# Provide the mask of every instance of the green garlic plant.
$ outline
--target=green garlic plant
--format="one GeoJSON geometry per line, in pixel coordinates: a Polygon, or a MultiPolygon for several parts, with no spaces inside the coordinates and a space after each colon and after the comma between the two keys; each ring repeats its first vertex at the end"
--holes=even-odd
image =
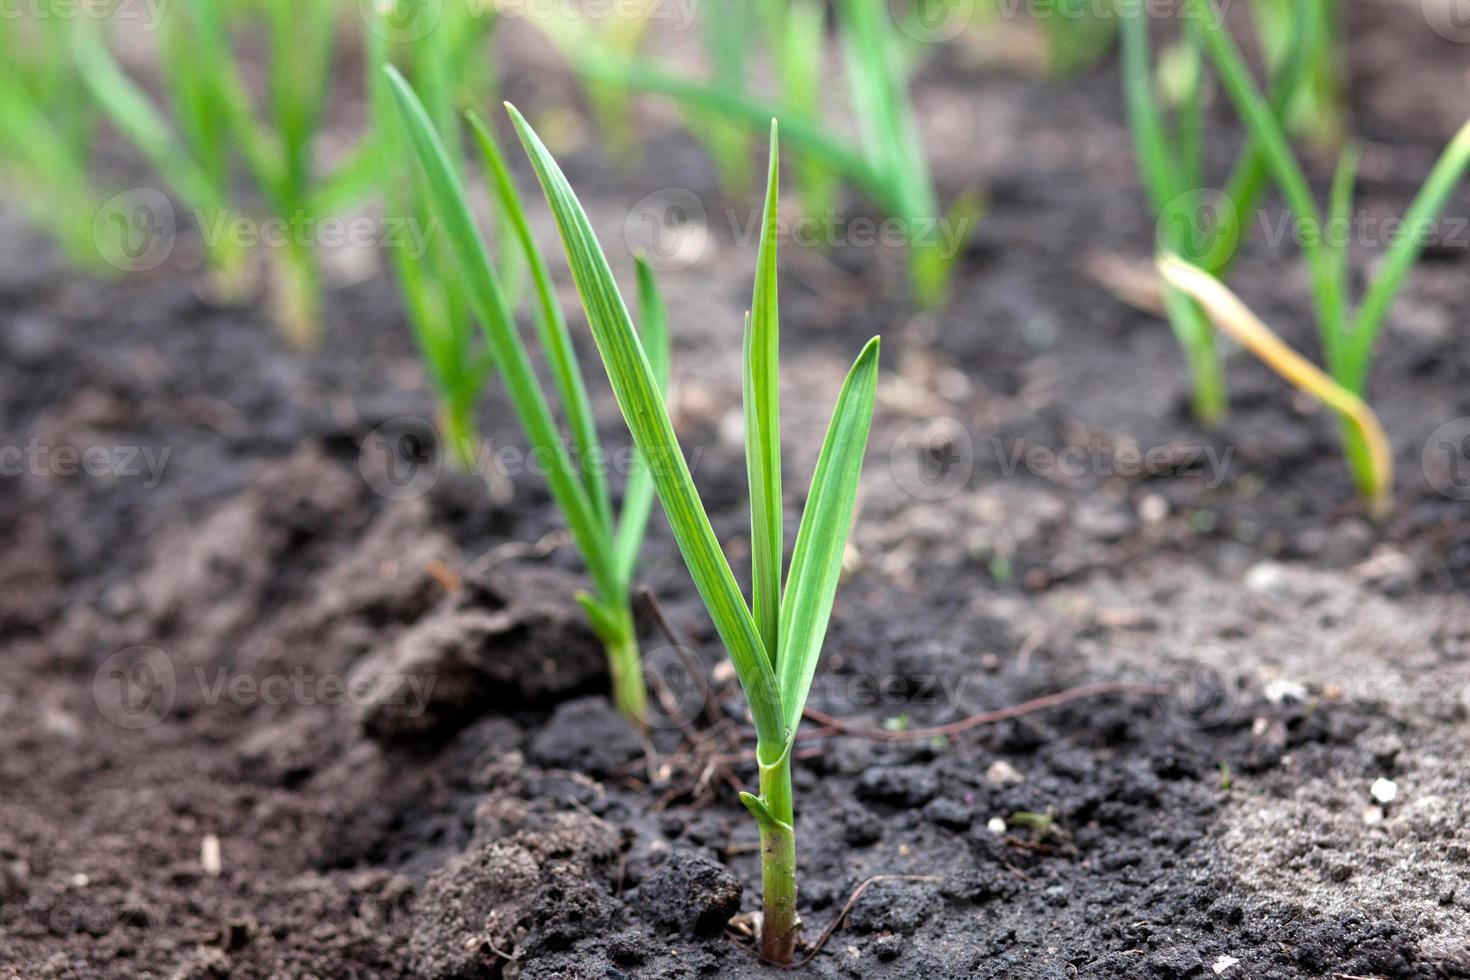
{"type": "MultiPolygon", "coordinates": [[[[1260,149],[1276,185],[1303,227],[1302,244],[1310,275],[1312,295],[1326,369],[1331,385],[1364,403],[1374,344],[1390,306],[1429,239],[1429,232],[1470,167],[1470,122],[1453,137],[1402,218],[1402,233],[1390,243],[1356,310],[1352,308],[1348,270],[1350,230],[1353,218],[1353,188],[1359,152],[1351,147],[1343,152],[1333,179],[1325,214],[1317,204],[1303,169],[1292,150],[1276,111],[1257,87],[1232,37],[1216,22],[1202,25],[1202,39],[1235,108],[1260,149]]],[[[1381,516],[1391,507],[1391,459],[1386,439],[1373,433],[1345,398],[1322,396],[1344,419],[1342,434],[1345,453],[1358,490],[1373,513],[1381,516]]],[[[1302,383],[1303,371],[1287,365],[1286,357],[1271,356],[1270,348],[1251,347],[1283,376],[1321,396],[1325,385],[1302,383]]],[[[1207,293],[1187,263],[1165,262],[1166,279],[1176,285],[1193,282],[1196,299],[1207,293]]]]}
{"type": "Polygon", "coordinates": [[[650,352],[641,341],[588,219],[556,161],[523,117],[511,106],[510,113],[556,220],[588,321],[620,408],[639,453],[645,460],[688,570],[728,652],[749,705],[756,731],[759,791],[741,797],[760,829],[763,882],[762,952],[773,963],[790,963],[797,940],[795,811],[791,779],[792,749],[828,626],[854,514],[860,474],[875,402],[879,345],[876,337],[863,348],[841,389],[817,464],[784,581],[778,382],[777,207],[779,176],[776,125],[772,122],[769,175],[754,293],[745,333],[743,379],[747,468],[751,499],[752,601],[748,606],[711,526],[676,436],[650,352]]]}
{"type": "Polygon", "coordinates": [[[860,139],[856,147],[828,132],[816,117],[824,36],[819,28],[820,11],[801,15],[788,11],[781,22],[767,9],[767,24],[797,24],[787,47],[779,50],[775,61],[793,99],[788,105],[752,96],[729,80],[695,81],[592,45],[581,50],[577,68],[585,77],[665,96],[689,110],[732,120],[750,128],[763,127],[770,118],[778,118],[789,145],[801,156],[823,170],[840,174],[887,214],[900,220],[907,231],[909,276],[915,302],[925,309],[939,307],[947,297],[950,278],[967,234],[983,209],[976,194],[960,195],[947,213],[942,212],[907,91],[909,62],[906,40],[895,37],[885,0],[838,0],[835,7],[852,110],[859,123],[860,139]]]}
{"type": "MultiPolygon", "coordinates": [[[[1149,15],[1140,0],[1132,0],[1121,7],[1122,72],[1128,115],[1141,180],[1155,215],[1159,249],[1184,257],[1224,280],[1233,261],[1246,219],[1269,184],[1269,172],[1264,151],[1254,136],[1243,145],[1220,194],[1208,191],[1204,164],[1207,79],[1196,15],[1188,20],[1177,45],[1167,51],[1157,70],[1151,69],[1149,15]]],[[[1224,367],[1206,311],[1167,284],[1163,294],[1166,316],[1188,360],[1192,378],[1194,416],[1209,426],[1220,421],[1229,409],[1224,367]]],[[[1271,111],[1279,116],[1295,87],[1302,60],[1288,57],[1272,86],[1271,111]]]]}
{"type": "MultiPolygon", "coordinates": [[[[607,652],[615,704],[624,715],[640,723],[647,719],[647,699],[631,602],[633,578],[653,503],[654,485],[647,466],[639,461],[629,473],[620,512],[615,512],[607,479],[607,456],[599,443],[587,391],[548,268],[534,242],[508,167],[487,127],[472,113],[468,118],[498,200],[508,216],[530,267],[536,328],[581,467],[578,472],[516,326],[514,314],[488,246],[476,224],[463,181],[439,131],[420,99],[397,69],[390,66],[384,70],[435,218],[457,263],[461,303],[474,314],[532,452],[546,463],[548,485],[593,581],[595,590],[577,597],[607,652]]],[[[667,388],[669,349],[666,326],[649,267],[640,264],[641,320],[658,392],[667,388]]]]}
{"type": "Polygon", "coordinates": [[[326,106],[336,6],[330,3],[299,4],[291,0],[259,0],[234,6],[220,0],[197,0],[168,9],[162,34],[163,81],[178,127],[117,64],[100,33],[84,26],[74,32],[74,53],[80,70],[99,107],[152,164],[172,190],[199,218],[216,277],[230,290],[239,291],[245,263],[234,219],[247,213],[235,203],[233,172],[237,153],[269,213],[289,231],[270,257],[271,299],[275,321],[286,338],[302,348],[314,344],[320,330],[323,286],[310,235],[312,222],[366,196],[376,178],[377,156],[366,146],[330,174],[320,173],[314,150],[326,106]],[[263,116],[257,114],[232,42],[232,14],[241,15],[265,37],[267,77],[263,116]]]}
{"type": "Polygon", "coordinates": [[[94,223],[101,205],[88,172],[96,114],[79,85],[69,51],[69,19],[59,15],[63,0],[41,0],[33,16],[0,16],[0,61],[6,66],[0,73],[0,178],[12,189],[27,218],[53,237],[70,261],[98,272],[107,270],[94,239],[94,223]]]}
{"type": "MultiPolygon", "coordinates": [[[[549,4],[528,9],[522,16],[526,23],[537,28],[574,67],[591,50],[599,50],[630,61],[636,59],[653,15],[669,5],[663,0],[626,0],[620,4],[604,5],[601,16],[572,4],[549,4]]],[[[584,75],[581,79],[588,105],[605,152],[616,163],[629,166],[638,160],[641,148],[636,136],[629,89],[625,86],[584,75]]],[[[506,5],[508,11],[516,5],[506,5]]]]}
{"type": "Polygon", "coordinates": [[[1343,22],[1344,8],[1338,0],[1253,0],[1251,6],[1274,75],[1280,72],[1287,61],[1299,59],[1302,64],[1284,112],[1284,119],[1290,131],[1306,139],[1318,149],[1340,149],[1348,130],[1345,69],[1346,51],[1343,22]]]}
{"type": "MultiPolygon", "coordinates": [[[[461,18],[395,44],[392,26],[406,0],[386,0],[373,14],[379,19],[367,32],[368,85],[372,96],[373,138],[379,155],[385,214],[410,220],[426,231],[433,225],[433,205],[428,187],[413,169],[403,167],[403,160],[414,152],[384,69],[396,55],[411,78],[444,144],[457,150],[465,144],[457,92],[477,43],[493,28],[493,21],[475,16],[459,5],[444,10],[440,16],[461,18]]],[[[451,460],[464,472],[476,466],[479,441],[474,416],[493,363],[489,348],[477,334],[458,277],[457,261],[445,236],[427,235],[425,253],[416,257],[403,247],[388,248],[404,303],[404,308],[439,403],[439,429],[451,460]]],[[[499,256],[502,287],[508,296],[517,291],[504,274],[520,252],[503,248],[499,256]]],[[[507,213],[503,201],[496,214],[507,213]]],[[[455,157],[456,171],[464,171],[455,157]]]]}

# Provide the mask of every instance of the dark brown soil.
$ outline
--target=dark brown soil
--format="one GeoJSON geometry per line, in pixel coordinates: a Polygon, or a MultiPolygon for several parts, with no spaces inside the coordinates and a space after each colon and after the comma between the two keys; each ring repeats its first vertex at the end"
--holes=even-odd
{"type": "MultiPolygon", "coordinates": [[[[1399,508],[1382,528],[1358,514],[1327,415],[1295,402],[1274,377],[1244,356],[1231,361],[1232,418],[1208,434],[1189,421],[1183,362],[1164,323],[1126,307],[1086,275],[1090,256],[1142,259],[1151,243],[1111,64],[1060,84],[969,63],[956,48],[925,69],[916,93],[946,196],[978,180],[992,197],[945,314],[907,315],[896,256],[861,248],[787,253],[782,287],[790,526],[845,364],[870,334],[885,335],[883,379],[849,577],[839,595],[812,707],[864,727],[922,728],[1100,681],[1162,690],[1098,695],[945,738],[886,741],[807,726],[796,774],[804,935],[813,940],[869,877],[841,927],[801,972],[821,977],[1470,977],[1470,779],[1464,767],[1470,646],[1470,510],[1431,486],[1420,453],[1436,427],[1470,413],[1470,367],[1457,314],[1470,301],[1464,245],[1434,249],[1395,308],[1375,367],[1372,397],[1397,448],[1399,508]],[[915,445],[947,453],[951,467],[922,480],[915,445]],[[1076,473],[1048,463],[1069,446],[1085,454],[1076,473]],[[1154,450],[1157,466],[1135,474],[1127,452],[1154,450]],[[1397,785],[1392,803],[1370,795],[1381,778],[1397,785]]],[[[754,779],[739,698],[661,518],[654,521],[642,573],[715,685],[707,704],[651,618],[643,632],[651,670],[700,732],[666,721],[644,740],[608,706],[601,654],[571,599],[581,571],[534,474],[440,475],[422,496],[390,500],[369,434],[388,421],[433,412],[387,277],[335,288],[323,349],[305,357],[282,348],[258,309],[213,309],[179,267],[108,284],[74,278],[12,220],[0,230],[0,445],[39,448],[40,464],[0,478],[0,841],[0,975],[22,977],[748,977],[772,975],[747,940],[760,889],[754,828],[730,785],[754,779]],[[65,475],[61,447],[107,449],[106,473],[65,475]]],[[[736,362],[753,258],[718,223],[703,259],[663,278],[675,328],[678,421],[721,538],[739,556],[746,530],[736,362]]],[[[1428,32],[1411,7],[1354,7],[1354,115],[1368,143],[1361,195],[1373,212],[1398,213],[1463,112],[1463,50],[1428,32]]],[[[722,208],[710,168],[663,108],[648,109],[646,158],[635,171],[611,171],[591,148],[568,155],[568,170],[621,271],[624,216],[650,190],[679,186],[722,208]]],[[[1290,340],[1314,351],[1304,270],[1257,240],[1247,245],[1234,282],[1290,340]]],[[[492,392],[480,417],[495,445],[520,442],[501,394],[492,392]]],[[[535,109],[552,98],[512,71],[507,94],[535,109]]]]}

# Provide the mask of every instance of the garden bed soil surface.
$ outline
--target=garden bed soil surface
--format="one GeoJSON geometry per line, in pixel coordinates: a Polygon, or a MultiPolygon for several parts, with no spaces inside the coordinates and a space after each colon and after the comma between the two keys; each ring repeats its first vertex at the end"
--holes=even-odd
{"type": "MultiPolygon", "coordinates": [[[[1087,684],[1133,685],[941,738],[884,741],[807,724],[796,764],[802,915],[810,942],[875,875],[803,973],[824,977],[1446,977],[1470,975],[1470,802],[1464,693],[1470,657],[1470,528],[1465,505],[1434,490],[1420,451],[1438,425],[1470,413],[1470,366],[1457,313],[1470,303],[1464,247],[1434,249],[1391,316],[1372,390],[1399,455],[1399,509],[1383,527],[1360,516],[1336,450],[1333,423],[1244,356],[1231,361],[1234,414],[1214,433],[1189,422],[1183,362],[1163,322],[1127,307],[1086,276],[1089,256],[1142,259],[1151,242],[1111,65],[1064,84],[973,65],[958,47],[924,71],[916,96],[946,195],[978,179],[991,196],[946,313],[906,314],[895,257],[862,248],[786,253],[782,294],[788,502],[794,519],[838,383],[863,339],[884,334],[884,372],[847,581],[839,594],[812,707],[869,728],[920,729],[1087,684]],[[1129,450],[1162,450],[1141,474],[1129,450]],[[1384,804],[1369,789],[1384,778],[1397,790],[1384,804]]],[[[112,284],[71,277],[17,224],[6,224],[0,311],[0,439],[44,461],[0,481],[0,663],[0,973],[21,977],[767,977],[747,935],[760,895],[755,831],[734,790],[754,780],[740,700],[661,518],[654,521],[642,577],[715,685],[707,702],[650,616],[642,630],[653,674],[690,722],[636,736],[609,709],[601,654],[572,601],[580,570],[535,474],[441,475],[404,500],[384,477],[383,423],[433,412],[388,278],[337,288],[322,349],[303,357],[281,347],[258,310],[211,308],[176,267],[112,284]],[[130,453],[135,474],[63,476],[63,447],[130,453]]],[[[737,361],[754,255],[713,219],[711,241],[694,266],[663,275],[674,327],[677,421],[722,540],[740,557],[746,528],[737,361]]],[[[1354,5],[1354,105],[1367,145],[1362,201],[1374,213],[1398,213],[1462,112],[1463,49],[1434,38],[1406,6],[1354,5]],[[1411,107],[1387,63],[1419,65],[1411,107]]],[[[593,150],[568,155],[568,170],[622,272],[624,219],[649,190],[681,186],[724,208],[705,160],[664,109],[648,109],[644,164],[611,172],[593,150]]],[[[1313,350],[1304,272],[1255,237],[1238,266],[1241,291],[1296,343],[1313,350]]],[[[497,447],[520,442],[498,391],[481,416],[497,447]]],[[[509,94],[536,109],[552,97],[528,90],[513,72],[509,94]]],[[[601,419],[616,416],[599,382],[601,419]]]]}

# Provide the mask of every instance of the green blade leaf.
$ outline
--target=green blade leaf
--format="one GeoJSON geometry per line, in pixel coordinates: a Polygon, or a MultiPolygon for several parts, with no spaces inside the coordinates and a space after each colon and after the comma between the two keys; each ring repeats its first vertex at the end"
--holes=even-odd
{"type": "Polygon", "coordinates": [[[784,539],[783,532],[779,398],[779,314],[777,280],[779,168],[777,124],[772,121],[767,191],[751,313],[746,318],[744,361],[744,414],[747,468],[751,505],[752,611],[766,651],[774,666],[780,663],[779,630],[784,539]]]}
{"type": "Polygon", "coordinates": [[[871,200],[890,213],[899,213],[901,209],[889,181],[862,153],[829,135],[820,125],[789,112],[783,112],[780,106],[740,93],[725,91],[711,85],[686,80],[657,68],[599,51],[588,50],[586,58],[574,67],[584,77],[664,96],[682,105],[721,115],[753,127],[765,127],[773,117],[779,118],[788,145],[846,176],[871,200]]]}
{"type": "Polygon", "coordinates": [[[611,563],[611,542],[571,462],[515,324],[505,304],[486,245],[476,225],[463,186],[455,174],[446,149],[426,111],[400,73],[392,67],[385,68],[443,231],[454,247],[469,300],[495,358],[525,435],[533,450],[549,460],[547,481],[600,593],[605,597],[619,594],[611,563]]]}
{"type": "Polygon", "coordinates": [[[786,724],[793,731],[800,721],[826,633],[853,519],[861,470],[874,408],[878,369],[879,339],[875,337],[867,344],[855,362],[838,397],[816,468],[798,532],[782,605],[779,674],[786,724]]]}
{"type": "Polygon", "coordinates": [[[1470,169],[1470,123],[1466,123],[1451,140],[1405,214],[1402,225],[1406,233],[1398,237],[1389,248],[1354,320],[1352,333],[1348,343],[1342,380],[1349,388],[1361,394],[1365,384],[1374,340],[1386,314],[1405,277],[1422,252],[1429,227],[1443,210],[1452,192],[1470,169]]]}
{"type": "Polygon", "coordinates": [[[884,0],[841,0],[838,21],[847,61],[846,72],[869,159],[883,176],[899,205],[894,214],[917,227],[919,222],[936,220],[941,216],[929,165],[923,150],[923,143],[907,92],[907,79],[900,53],[896,48],[890,13],[884,0]]]}
{"type": "Polygon", "coordinates": [[[535,321],[544,351],[552,369],[553,378],[571,429],[574,443],[583,462],[583,477],[587,492],[610,534],[613,523],[612,509],[595,421],[584,381],[564,315],[557,300],[549,268],[536,242],[511,172],[495,139],[479,115],[471,111],[467,117],[481,151],[493,192],[527,262],[535,288],[536,306],[535,321]]]}
{"type": "MultiPolygon", "coordinates": [[[[614,542],[615,560],[621,581],[631,584],[656,492],[651,474],[637,449],[624,492],[622,510],[614,542]]],[[[667,396],[670,372],[670,349],[666,315],[651,265],[641,256],[636,259],[639,295],[641,335],[649,362],[661,394],[667,396]]]]}
{"type": "Polygon", "coordinates": [[[154,105],[140,86],[127,76],[113,58],[98,32],[90,27],[76,30],[73,40],[73,53],[83,79],[105,113],[159,172],[177,195],[192,207],[217,212],[227,206],[222,190],[212,185],[208,176],[184,150],[162,114],[154,105]]]}
{"type": "Polygon", "coordinates": [[[1135,0],[1123,6],[1121,29],[1121,60],[1127,110],[1139,170],[1155,214],[1162,214],[1170,203],[1184,191],[1176,175],[1182,172],[1169,140],[1161,109],[1153,85],[1149,64],[1149,32],[1146,14],[1135,0]]]}
{"type": "MultiPolygon", "coordinates": [[[[1258,89],[1238,48],[1223,26],[1223,19],[1210,1],[1209,15],[1191,26],[1200,31],[1223,85],[1255,144],[1259,147],[1278,187],[1289,206],[1301,220],[1318,230],[1322,229],[1322,216],[1306,177],[1270,104],[1258,89]]],[[[1309,236],[1303,246],[1309,265],[1324,351],[1335,350],[1346,327],[1346,312],[1334,289],[1336,282],[1332,267],[1332,258],[1316,236],[1309,236]]]]}
{"type": "MultiPolygon", "coordinates": [[[[1350,225],[1356,176],[1360,155],[1356,147],[1350,146],[1343,150],[1334,173],[1328,200],[1327,223],[1320,233],[1323,239],[1322,246],[1331,271],[1331,293],[1335,306],[1345,318],[1349,295],[1350,225]],[[1342,229],[1343,238],[1335,239],[1337,229],[1342,229]]],[[[1333,344],[1324,351],[1325,362],[1334,375],[1338,375],[1342,357],[1341,345],[1345,338],[1333,333],[1328,335],[1333,344]]]]}
{"type": "Polygon", "coordinates": [[[586,214],[553,157],[519,112],[507,106],[554,214],[590,326],[620,408],[637,447],[647,461],[667,517],[695,585],[729,653],[751,708],[759,741],[769,746],[782,742],[786,734],[775,677],[752,618],[700,500],[650,364],[586,214]]]}

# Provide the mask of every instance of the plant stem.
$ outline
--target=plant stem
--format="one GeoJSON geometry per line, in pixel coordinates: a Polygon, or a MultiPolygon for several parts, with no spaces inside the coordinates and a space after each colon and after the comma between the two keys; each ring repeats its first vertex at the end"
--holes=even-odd
{"type": "Polygon", "coordinates": [[[449,450],[449,456],[461,473],[473,473],[477,464],[476,451],[476,437],[473,418],[473,404],[454,404],[450,402],[440,408],[440,429],[449,450]]]}
{"type": "Polygon", "coordinates": [[[1207,310],[1212,321],[1290,383],[1317,398],[1337,413],[1353,431],[1345,440],[1345,447],[1358,489],[1374,519],[1386,517],[1392,506],[1393,464],[1392,448],[1377,416],[1363,400],[1290,347],[1240,301],[1238,297],[1207,272],[1172,255],[1162,253],[1156,264],[1166,284],[1187,294],[1207,310]]]}
{"type": "Polygon", "coordinates": [[[641,665],[641,655],[630,612],[626,617],[626,628],[604,641],[611,677],[614,704],[622,715],[640,726],[646,724],[648,715],[647,695],[641,665]]]}
{"type": "Polygon", "coordinates": [[[1228,397],[1223,360],[1215,345],[1214,332],[1205,311],[1193,299],[1166,285],[1164,299],[1168,320],[1185,352],[1192,376],[1191,403],[1196,420],[1207,428],[1215,426],[1223,420],[1228,410],[1228,397]]]}
{"type": "Polygon", "coordinates": [[[762,955],[774,963],[787,964],[793,959],[798,932],[795,834],[790,762],[790,745],[773,765],[760,764],[761,797],[767,813],[759,820],[763,886],[763,912],[761,934],[762,955]]]}
{"type": "Polygon", "coordinates": [[[314,348],[319,340],[321,311],[320,280],[311,255],[305,247],[291,243],[281,250],[277,258],[273,303],[277,324],[283,335],[296,349],[305,350],[314,348]]]}
{"type": "Polygon", "coordinates": [[[1222,360],[1212,343],[1208,345],[1191,345],[1187,350],[1193,380],[1192,405],[1194,414],[1199,423],[1208,428],[1218,425],[1228,412],[1228,400],[1222,360]]]}
{"type": "Polygon", "coordinates": [[[226,304],[240,302],[250,294],[253,271],[251,267],[251,256],[248,250],[223,240],[208,250],[208,286],[213,297],[226,304]]]}
{"type": "Polygon", "coordinates": [[[1373,448],[1363,433],[1349,418],[1343,417],[1340,421],[1340,432],[1344,453],[1356,488],[1375,519],[1385,516],[1391,506],[1390,488],[1384,488],[1377,473],[1373,448]]]}

